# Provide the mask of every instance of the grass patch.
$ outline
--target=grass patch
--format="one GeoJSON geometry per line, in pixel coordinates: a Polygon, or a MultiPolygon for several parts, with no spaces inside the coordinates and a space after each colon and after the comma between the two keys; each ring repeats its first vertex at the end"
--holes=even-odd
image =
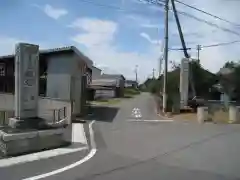
{"type": "Polygon", "coordinates": [[[133,97],[133,96],[141,94],[139,93],[141,92],[137,89],[133,88],[125,88],[124,91],[124,96],[127,98],[133,97]]]}
{"type": "Polygon", "coordinates": [[[209,119],[215,123],[222,123],[224,124],[229,123],[229,115],[228,111],[225,111],[221,109],[219,110],[212,112],[214,113],[209,113],[209,119]]]}
{"type": "Polygon", "coordinates": [[[196,113],[186,112],[187,113],[182,113],[173,115],[173,119],[180,120],[186,120],[197,121],[197,114],[196,113]]]}
{"type": "Polygon", "coordinates": [[[118,98],[114,98],[110,99],[101,99],[89,102],[92,104],[99,105],[110,105],[119,103],[121,100],[118,98]]]}

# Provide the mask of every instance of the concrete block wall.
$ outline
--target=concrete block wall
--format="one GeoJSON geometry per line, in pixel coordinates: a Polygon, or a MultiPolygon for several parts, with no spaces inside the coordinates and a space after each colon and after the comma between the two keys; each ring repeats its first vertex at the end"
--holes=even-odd
{"type": "Polygon", "coordinates": [[[44,118],[49,117],[49,115],[52,120],[53,118],[53,110],[56,109],[61,109],[65,107],[66,109],[66,115],[68,124],[71,124],[72,112],[72,106],[70,101],[66,101],[57,99],[41,97],[38,102],[38,116],[44,118]]]}
{"type": "MultiPolygon", "coordinates": [[[[69,124],[71,124],[72,112],[72,106],[71,101],[50,98],[44,97],[39,97],[38,104],[38,115],[39,117],[48,119],[53,120],[53,113],[54,109],[61,109],[65,107],[66,107],[66,115],[68,123],[69,124]]],[[[14,95],[12,94],[0,94],[0,111],[8,111],[13,112],[14,110],[14,95]]]]}

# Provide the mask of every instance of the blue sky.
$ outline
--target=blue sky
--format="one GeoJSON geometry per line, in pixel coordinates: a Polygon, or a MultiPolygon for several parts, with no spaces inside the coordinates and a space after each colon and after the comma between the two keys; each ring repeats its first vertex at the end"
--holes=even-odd
{"type": "MultiPolygon", "coordinates": [[[[133,79],[135,65],[138,65],[139,78],[142,81],[152,74],[152,69],[155,68],[157,74],[159,65],[158,59],[161,55],[161,49],[164,29],[163,22],[163,8],[144,4],[137,0],[71,0],[71,2],[66,0],[9,0],[0,2],[0,20],[1,24],[0,33],[0,55],[7,54],[14,52],[14,44],[20,41],[39,44],[42,49],[73,45],[93,60],[95,65],[103,69],[105,73],[122,73],[128,78],[133,79]],[[118,10],[108,6],[120,7],[123,10],[118,10]]],[[[236,37],[224,34],[218,31],[213,36],[209,34],[214,28],[194,22],[194,21],[180,17],[186,37],[187,45],[195,47],[198,43],[209,44],[217,42],[223,42],[227,40],[236,40],[236,37]]],[[[228,56],[228,51],[223,55],[223,49],[202,50],[203,65],[207,68],[213,71],[220,67],[228,56]],[[214,53],[216,56],[216,60],[222,60],[218,68],[211,66],[208,59],[214,53]]],[[[180,43],[173,19],[172,13],[170,13],[170,47],[179,47],[180,43]]],[[[206,0],[184,0],[190,4],[195,4],[210,11],[216,11],[216,5],[220,9],[227,6],[222,7],[218,4],[210,3],[206,0]]],[[[179,62],[183,56],[182,52],[169,52],[170,59],[179,62]]],[[[181,9],[192,13],[197,16],[203,16],[181,6],[176,6],[181,9]]],[[[233,61],[238,51],[234,52],[232,57],[233,61]]],[[[228,17],[230,12],[225,10],[224,12],[228,17]]],[[[194,57],[196,52],[190,52],[194,57]]],[[[232,8],[237,5],[230,4],[232,8]]],[[[208,20],[214,21],[207,16],[208,20]]]]}

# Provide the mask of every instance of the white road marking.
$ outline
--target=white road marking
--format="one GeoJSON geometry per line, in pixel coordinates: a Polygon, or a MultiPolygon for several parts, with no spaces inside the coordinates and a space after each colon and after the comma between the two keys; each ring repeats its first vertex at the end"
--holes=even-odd
{"type": "Polygon", "coordinates": [[[48,150],[41,152],[34,153],[26,155],[24,155],[16,157],[8,158],[0,160],[0,167],[6,167],[18,164],[21,164],[38,160],[45,159],[52,157],[76,152],[81,151],[88,148],[89,147],[76,147],[80,145],[74,144],[72,145],[67,147],[54,149],[55,150],[48,150]]]}
{"type": "Polygon", "coordinates": [[[70,146],[57,148],[55,149],[47,150],[39,152],[24,155],[20,155],[20,156],[3,159],[0,160],[0,167],[6,167],[18,164],[24,164],[22,163],[32,162],[38,160],[45,159],[61,155],[68,154],[84,150],[90,148],[88,147],[87,146],[87,142],[84,129],[82,124],[72,124],[72,138],[73,142],[70,146]]]}
{"type": "Polygon", "coordinates": [[[167,120],[169,119],[165,120],[144,120],[134,119],[130,119],[126,121],[133,122],[172,122],[175,120],[169,120],[171,119],[167,120]]]}
{"type": "Polygon", "coordinates": [[[141,112],[139,108],[133,108],[132,112],[132,116],[135,118],[141,118],[142,116],[141,112]]]}
{"type": "Polygon", "coordinates": [[[93,124],[96,121],[92,121],[89,125],[90,141],[91,148],[92,148],[88,155],[84,157],[84,158],[74,163],[59,169],[43,174],[31,177],[24,179],[22,180],[36,180],[44,178],[61,173],[68,170],[78,166],[87,161],[91,159],[96,153],[97,152],[96,145],[94,138],[94,133],[92,128],[93,124]]]}

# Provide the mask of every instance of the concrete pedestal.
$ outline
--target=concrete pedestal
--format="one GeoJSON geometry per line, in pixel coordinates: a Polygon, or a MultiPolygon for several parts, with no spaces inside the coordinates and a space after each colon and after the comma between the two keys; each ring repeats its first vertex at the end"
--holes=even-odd
{"type": "Polygon", "coordinates": [[[68,129],[62,128],[37,131],[23,131],[19,132],[18,130],[12,129],[8,129],[4,128],[6,129],[0,129],[0,156],[4,157],[21,154],[34,152],[49,149],[56,148],[61,146],[68,145],[71,143],[70,139],[66,139],[64,134],[67,133],[68,129]]]}
{"type": "Polygon", "coordinates": [[[23,119],[9,118],[9,127],[13,128],[24,129],[42,129],[47,127],[47,125],[44,119],[40,118],[27,118],[23,119]]]}
{"type": "Polygon", "coordinates": [[[200,124],[205,123],[203,122],[208,120],[208,107],[198,107],[197,112],[197,119],[200,124]]]}
{"type": "Polygon", "coordinates": [[[240,121],[240,106],[230,106],[229,109],[229,122],[232,123],[239,123],[240,121]]]}

